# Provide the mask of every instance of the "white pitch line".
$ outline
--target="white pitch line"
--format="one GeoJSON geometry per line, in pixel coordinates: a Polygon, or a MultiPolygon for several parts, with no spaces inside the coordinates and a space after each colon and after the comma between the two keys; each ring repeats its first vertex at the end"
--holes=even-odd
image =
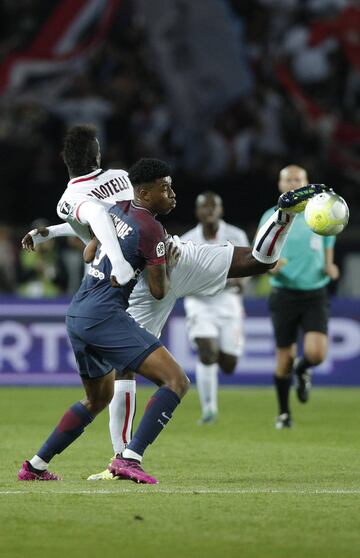
{"type": "Polygon", "coordinates": [[[133,495],[142,494],[153,494],[202,495],[235,495],[258,494],[264,494],[317,495],[327,494],[332,495],[360,495],[360,489],[280,489],[235,489],[231,490],[225,489],[193,489],[176,489],[146,488],[138,489],[132,489],[107,490],[103,489],[99,490],[55,490],[44,491],[30,490],[0,490],[0,495],[22,495],[27,494],[38,495],[50,495],[54,494],[58,495],[62,494],[71,495],[113,495],[129,494],[133,495]]]}

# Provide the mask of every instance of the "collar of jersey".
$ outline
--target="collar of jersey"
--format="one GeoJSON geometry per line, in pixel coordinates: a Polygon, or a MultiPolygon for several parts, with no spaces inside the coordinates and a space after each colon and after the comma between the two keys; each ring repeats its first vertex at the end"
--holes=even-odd
{"type": "MultiPolygon", "coordinates": [[[[224,220],[220,219],[219,220],[219,226],[214,239],[211,239],[215,241],[220,241],[225,224],[224,220]]],[[[200,222],[197,226],[198,232],[200,237],[205,244],[209,239],[205,239],[203,232],[202,224],[200,222]]]]}
{"type": "Polygon", "coordinates": [[[69,182],[68,185],[70,185],[89,180],[95,177],[103,172],[104,171],[100,168],[85,175],[80,175],[82,176],[72,178],[69,182]]]}
{"type": "Polygon", "coordinates": [[[133,200],[132,199],[131,204],[135,209],[138,209],[143,210],[148,212],[153,216],[157,214],[154,214],[148,209],[141,206],[135,204],[133,200]]]}

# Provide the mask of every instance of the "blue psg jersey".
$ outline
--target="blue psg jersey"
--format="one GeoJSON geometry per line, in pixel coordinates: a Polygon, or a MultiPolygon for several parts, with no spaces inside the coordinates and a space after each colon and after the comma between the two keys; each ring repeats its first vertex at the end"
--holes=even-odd
{"type": "Polygon", "coordinates": [[[67,312],[67,316],[74,316],[104,319],[113,313],[117,308],[126,309],[128,305],[128,299],[139,275],[146,265],[160,265],[165,263],[165,236],[163,227],[149,210],[135,205],[133,201],[123,201],[110,208],[109,213],[113,221],[121,248],[125,258],[131,265],[135,272],[135,278],[125,285],[118,288],[111,287],[110,278],[112,266],[101,245],[98,246],[95,258],[89,267],[86,275],[79,289],[73,299],[67,312]]]}

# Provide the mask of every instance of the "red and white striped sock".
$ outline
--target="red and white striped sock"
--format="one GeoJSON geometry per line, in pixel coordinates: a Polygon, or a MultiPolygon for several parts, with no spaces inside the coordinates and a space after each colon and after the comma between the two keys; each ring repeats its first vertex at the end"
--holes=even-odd
{"type": "Polygon", "coordinates": [[[274,263],[279,259],[280,254],[295,218],[296,214],[287,213],[281,210],[276,210],[272,216],[261,226],[256,235],[252,252],[254,258],[263,263],[274,263]]]}
{"type": "Polygon", "coordinates": [[[114,395],[109,407],[109,426],[112,443],[115,455],[123,452],[126,446],[131,441],[133,424],[136,408],[136,380],[116,380],[114,386],[114,395]]]}

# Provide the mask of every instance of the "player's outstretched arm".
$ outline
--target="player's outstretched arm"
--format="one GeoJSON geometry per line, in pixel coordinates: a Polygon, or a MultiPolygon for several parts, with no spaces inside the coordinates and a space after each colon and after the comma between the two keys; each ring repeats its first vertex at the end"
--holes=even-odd
{"type": "Polygon", "coordinates": [[[329,247],[325,249],[325,272],[332,280],[336,280],[338,279],[340,275],[340,271],[337,265],[335,264],[334,259],[334,249],[331,247],[329,247]]]}
{"type": "Polygon", "coordinates": [[[102,205],[87,201],[79,205],[76,211],[76,216],[78,221],[83,224],[89,224],[94,234],[102,245],[112,265],[111,275],[114,279],[111,285],[116,286],[127,284],[132,279],[134,271],[130,264],[126,261],[121,250],[112,220],[107,210],[102,205]]]}
{"type": "MultiPolygon", "coordinates": [[[[76,231],[72,228],[70,224],[66,223],[61,223],[63,224],[54,225],[47,227],[40,227],[32,230],[27,233],[22,240],[22,248],[28,251],[34,251],[37,246],[54,238],[61,237],[72,237],[79,236],[76,231]]],[[[88,241],[91,237],[89,232],[89,238],[85,239],[88,241]]],[[[83,241],[86,240],[80,236],[83,241]]]]}

